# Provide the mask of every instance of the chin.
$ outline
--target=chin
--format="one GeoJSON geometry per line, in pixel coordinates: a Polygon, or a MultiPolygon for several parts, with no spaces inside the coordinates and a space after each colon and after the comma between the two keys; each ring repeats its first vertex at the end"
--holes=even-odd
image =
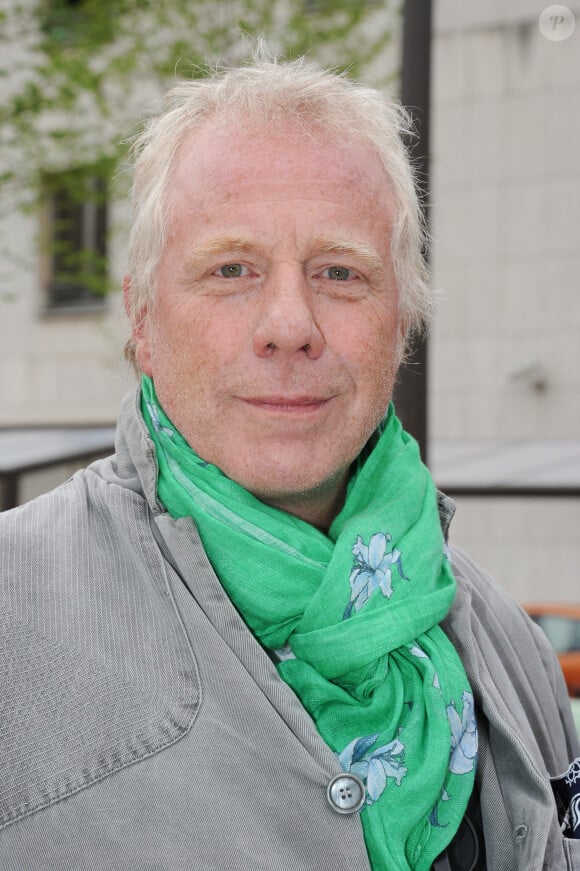
{"type": "Polygon", "coordinates": [[[301,502],[309,498],[315,499],[325,495],[332,495],[340,488],[345,477],[345,473],[342,468],[338,471],[330,471],[326,474],[313,475],[311,468],[306,475],[303,469],[285,474],[274,473],[267,475],[261,474],[258,478],[254,476],[234,479],[257,498],[266,502],[286,501],[290,503],[294,501],[301,502]]]}

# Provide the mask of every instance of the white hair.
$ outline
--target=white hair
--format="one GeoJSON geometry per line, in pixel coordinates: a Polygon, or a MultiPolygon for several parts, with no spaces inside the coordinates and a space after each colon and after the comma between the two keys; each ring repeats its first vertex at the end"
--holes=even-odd
{"type": "MultiPolygon", "coordinates": [[[[165,97],[163,110],[150,118],[133,141],[134,177],[131,193],[133,217],[129,243],[129,271],[131,282],[128,297],[128,314],[134,323],[155,292],[157,269],[166,241],[171,208],[170,184],[175,168],[177,154],[183,141],[210,119],[220,122],[242,121],[246,127],[260,124],[260,129],[278,119],[289,119],[303,130],[321,129],[342,140],[361,140],[372,147],[382,162],[394,195],[395,215],[392,230],[391,252],[400,295],[400,314],[407,336],[422,332],[429,320],[432,305],[423,253],[426,237],[413,169],[404,140],[412,135],[410,116],[400,105],[377,90],[352,81],[344,75],[324,70],[304,58],[285,62],[263,57],[262,51],[250,65],[214,71],[205,77],[179,83],[165,97]]],[[[134,363],[134,344],[131,339],[126,346],[126,356],[134,363]]]]}

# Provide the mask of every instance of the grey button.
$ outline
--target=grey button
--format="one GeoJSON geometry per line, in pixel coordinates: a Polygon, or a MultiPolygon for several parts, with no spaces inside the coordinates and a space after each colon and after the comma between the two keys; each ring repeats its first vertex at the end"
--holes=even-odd
{"type": "Polygon", "coordinates": [[[333,809],[339,813],[345,814],[349,814],[357,812],[363,807],[365,800],[365,789],[361,780],[353,774],[339,774],[328,784],[327,795],[329,803],[333,809]]]}

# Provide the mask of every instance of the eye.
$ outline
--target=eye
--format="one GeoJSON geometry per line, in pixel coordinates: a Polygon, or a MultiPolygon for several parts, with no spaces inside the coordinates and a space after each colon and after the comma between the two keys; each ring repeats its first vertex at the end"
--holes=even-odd
{"type": "Polygon", "coordinates": [[[248,274],[248,270],[247,267],[239,263],[234,263],[228,264],[222,266],[217,269],[215,274],[225,278],[235,278],[244,276],[248,274]]]}
{"type": "Polygon", "coordinates": [[[322,271],[323,276],[335,281],[347,281],[357,276],[352,270],[346,267],[338,266],[331,266],[322,271]]]}

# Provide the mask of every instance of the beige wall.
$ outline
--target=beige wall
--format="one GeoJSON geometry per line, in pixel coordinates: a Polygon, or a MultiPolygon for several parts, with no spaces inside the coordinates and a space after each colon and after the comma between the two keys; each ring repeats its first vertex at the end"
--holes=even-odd
{"type": "MultiPolygon", "coordinates": [[[[478,3],[436,0],[433,83],[433,281],[442,298],[430,346],[430,425],[432,439],[580,439],[580,6],[568,2],[576,17],[576,30],[568,40],[554,43],[541,34],[537,19],[547,4],[524,0],[478,3]]],[[[518,598],[580,601],[578,566],[580,562],[580,500],[460,499],[452,539],[465,547],[518,598]]]]}
{"type": "MultiPolygon", "coordinates": [[[[43,424],[112,423],[116,418],[120,399],[133,380],[122,359],[122,350],[127,329],[123,312],[120,292],[111,292],[101,312],[48,313],[45,306],[38,254],[38,220],[33,216],[16,212],[11,217],[0,219],[0,277],[0,426],[43,424]]],[[[111,275],[114,284],[120,288],[124,256],[121,239],[112,242],[111,275]]]]}
{"type": "Polygon", "coordinates": [[[549,601],[580,602],[580,578],[578,568],[579,554],[578,531],[580,520],[580,500],[565,498],[561,499],[515,498],[510,497],[481,499],[462,497],[457,500],[457,512],[451,526],[451,541],[459,546],[491,574],[513,596],[521,602],[549,601]]]}
{"type": "Polygon", "coordinates": [[[431,345],[432,435],[437,438],[580,437],[580,60],[580,8],[576,5],[578,24],[572,37],[563,42],[551,42],[540,33],[537,17],[546,4],[530,2],[510,4],[511,10],[491,15],[494,4],[465,4],[438,0],[434,49],[433,112],[433,280],[443,297],[431,345]],[[533,387],[537,376],[546,382],[543,391],[533,387]],[[483,5],[488,19],[482,23],[483,10],[473,11],[483,5]]]}

